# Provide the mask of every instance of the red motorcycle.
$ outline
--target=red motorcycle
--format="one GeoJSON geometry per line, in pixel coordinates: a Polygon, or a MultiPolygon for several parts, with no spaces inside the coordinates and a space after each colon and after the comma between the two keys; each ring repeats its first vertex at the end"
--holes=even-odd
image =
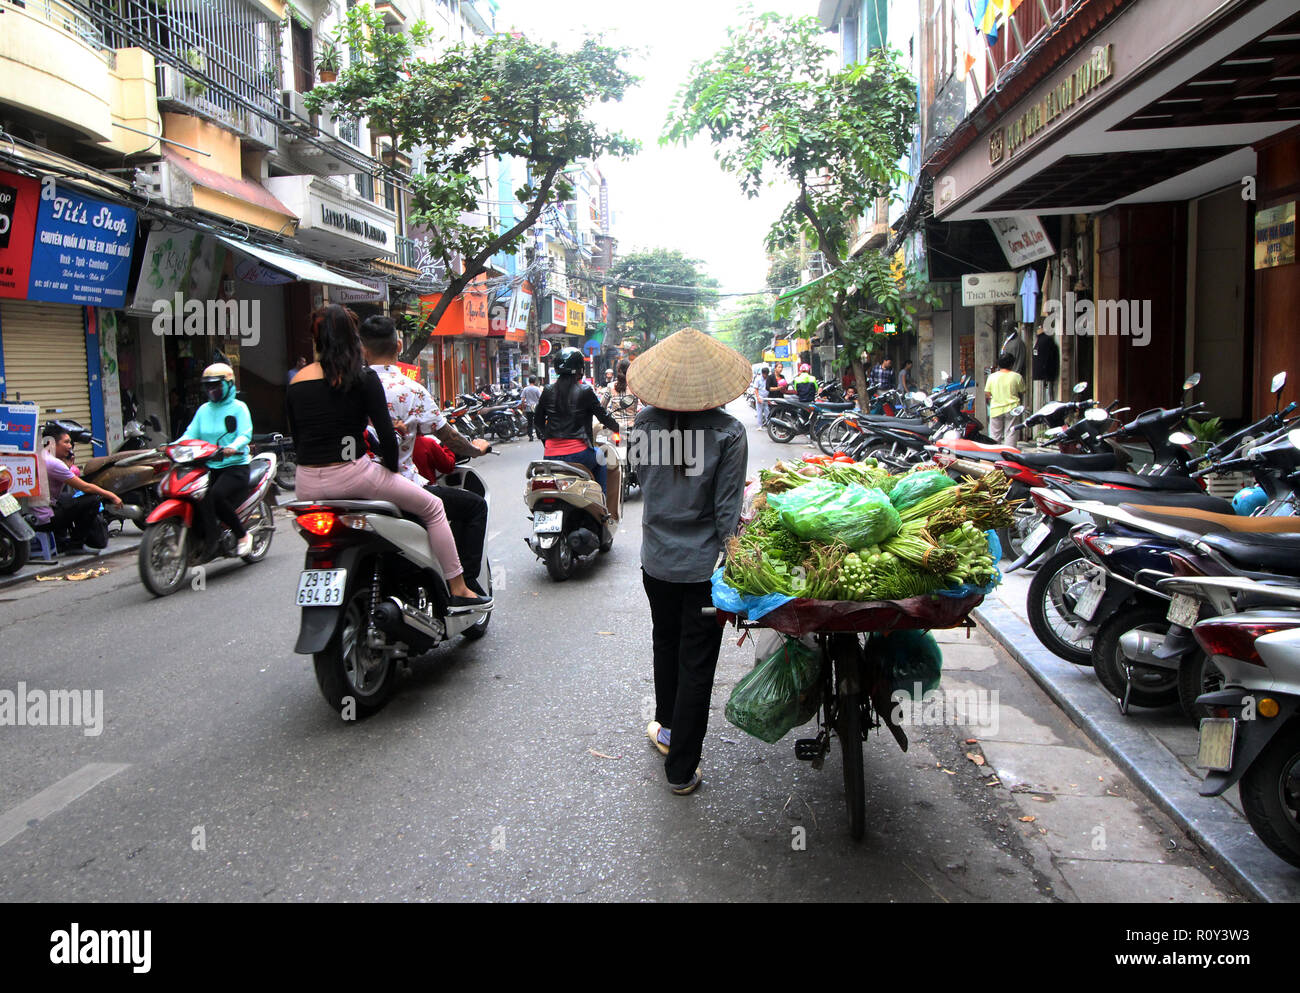
{"type": "MultiPolygon", "coordinates": [[[[138,559],[140,576],[147,589],[158,598],[178,590],[192,568],[216,559],[236,557],[236,540],[229,529],[219,524],[221,533],[215,537],[204,534],[202,518],[196,509],[207,493],[211,473],[206,463],[221,451],[217,445],[197,439],[184,439],[164,449],[173,466],[159,485],[162,502],[147,517],[138,559]]],[[[238,516],[253,539],[252,551],[242,559],[251,565],[267,556],[274,532],[274,503],[270,495],[276,468],[276,454],[268,452],[255,455],[250,462],[250,483],[237,508],[238,516]]]]}

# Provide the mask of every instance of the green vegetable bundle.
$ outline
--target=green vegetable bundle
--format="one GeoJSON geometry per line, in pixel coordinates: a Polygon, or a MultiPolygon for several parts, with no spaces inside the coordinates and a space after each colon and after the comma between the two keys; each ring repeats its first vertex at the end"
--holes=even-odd
{"type": "Polygon", "coordinates": [[[780,513],[783,524],[802,539],[843,543],[855,549],[882,542],[899,530],[900,518],[887,496],[879,489],[868,489],[858,484],[840,485],[827,480],[814,480],[794,490],[770,496],[767,504],[780,513]]]}
{"type": "Polygon", "coordinates": [[[889,494],[891,502],[901,512],[922,500],[942,490],[956,486],[956,482],[945,473],[940,471],[920,471],[909,473],[899,478],[889,494]]]}

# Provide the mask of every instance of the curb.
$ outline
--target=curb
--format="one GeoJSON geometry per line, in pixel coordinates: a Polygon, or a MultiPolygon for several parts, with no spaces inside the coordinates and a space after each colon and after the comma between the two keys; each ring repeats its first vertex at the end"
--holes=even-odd
{"type": "Polygon", "coordinates": [[[972,613],[985,629],[1031,675],[1050,697],[1155,803],[1195,840],[1214,863],[1249,897],[1260,902],[1300,903],[1300,873],[1266,848],[1256,837],[1247,820],[1224,800],[1198,794],[1199,782],[1166,748],[1139,725],[1120,714],[1113,700],[1095,680],[1077,682],[1064,678],[1079,668],[1063,661],[1041,646],[1027,623],[1005,606],[987,602],[972,613]]]}
{"type": "Polygon", "coordinates": [[[48,577],[61,576],[67,573],[93,567],[100,562],[138,551],[140,543],[137,539],[132,545],[104,551],[100,554],[92,557],[86,556],[80,557],[76,560],[68,560],[49,565],[47,569],[37,569],[29,574],[0,577],[0,590],[14,587],[29,582],[35,581],[38,575],[48,577]]]}

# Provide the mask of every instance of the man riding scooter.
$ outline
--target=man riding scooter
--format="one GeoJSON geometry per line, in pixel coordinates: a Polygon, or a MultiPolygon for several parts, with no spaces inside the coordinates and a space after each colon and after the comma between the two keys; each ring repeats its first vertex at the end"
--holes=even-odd
{"type": "Polygon", "coordinates": [[[441,440],[455,455],[472,458],[488,453],[490,445],[486,440],[469,441],[447,422],[431,394],[420,384],[411,379],[395,364],[401,347],[401,338],[391,317],[374,316],[366,319],[359,328],[364,360],[377,374],[384,389],[399,441],[399,473],[420,485],[443,501],[444,509],[458,547],[466,584],[481,595],[486,595],[478,583],[488,518],[488,504],[482,496],[464,488],[437,485],[420,474],[412,459],[417,436],[430,433],[441,440]]]}

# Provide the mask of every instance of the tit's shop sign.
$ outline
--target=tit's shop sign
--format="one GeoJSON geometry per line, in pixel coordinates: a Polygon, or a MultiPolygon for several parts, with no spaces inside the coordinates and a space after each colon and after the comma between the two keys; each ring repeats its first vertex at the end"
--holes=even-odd
{"type": "Polygon", "coordinates": [[[1090,57],[1062,79],[1009,125],[995,130],[989,138],[989,164],[996,165],[1005,158],[1012,159],[1033,138],[1055,125],[1077,104],[1082,102],[1100,85],[1114,77],[1113,44],[1095,46],[1090,57]]]}

